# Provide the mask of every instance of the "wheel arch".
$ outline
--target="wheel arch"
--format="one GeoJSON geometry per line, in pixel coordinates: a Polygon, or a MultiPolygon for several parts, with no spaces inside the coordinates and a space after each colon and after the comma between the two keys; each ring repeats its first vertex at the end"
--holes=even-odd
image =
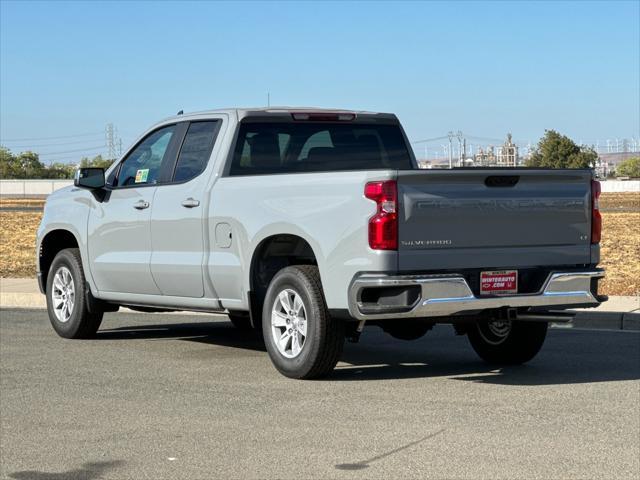
{"type": "Polygon", "coordinates": [[[74,233],[67,229],[57,228],[49,231],[42,237],[38,248],[37,269],[41,277],[41,283],[43,287],[46,286],[50,267],[56,255],[62,250],[69,248],[79,248],[80,243],[74,233]]]}
{"type": "Polygon", "coordinates": [[[290,265],[302,264],[315,265],[320,269],[321,260],[317,253],[317,246],[314,250],[313,242],[300,235],[292,233],[281,233],[270,235],[263,238],[258,242],[252,254],[246,283],[249,297],[248,302],[253,326],[259,325],[261,316],[263,299],[269,284],[278,271],[290,265]]]}

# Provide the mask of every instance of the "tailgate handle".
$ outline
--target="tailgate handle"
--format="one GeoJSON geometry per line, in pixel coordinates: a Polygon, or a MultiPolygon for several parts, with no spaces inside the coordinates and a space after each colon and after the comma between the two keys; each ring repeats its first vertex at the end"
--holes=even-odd
{"type": "Polygon", "coordinates": [[[486,177],[485,182],[486,187],[512,187],[516,185],[521,177],[514,175],[501,175],[499,176],[490,176],[486,177]]]}

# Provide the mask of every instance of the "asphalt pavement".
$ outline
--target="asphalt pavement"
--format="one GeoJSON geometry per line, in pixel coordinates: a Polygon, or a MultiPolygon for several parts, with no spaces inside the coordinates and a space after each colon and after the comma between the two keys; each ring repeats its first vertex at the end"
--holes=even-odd
{"type": "Polygon", "coordinates": [[[347,344],[342,361],[332,376],[323,381],[294,381],[275,372],[259,340],[234,329],[224,316],[107,314],[96,340],[62,340],[51,330],[44,310],[0,310],[0,454],[2,478],[48,480],[68,479],[333,478],[418,478],[477,479],[488,478],[640,479],[640,333],[623,331],[550,330],[546,344],[537,358],[525,366],[494,369],[480,362],[464,337],[456,337],[449,326],[438,326],[421,340],[410,342],[391,339],[376,328],[366,329],[359,344],[347,344]]]}

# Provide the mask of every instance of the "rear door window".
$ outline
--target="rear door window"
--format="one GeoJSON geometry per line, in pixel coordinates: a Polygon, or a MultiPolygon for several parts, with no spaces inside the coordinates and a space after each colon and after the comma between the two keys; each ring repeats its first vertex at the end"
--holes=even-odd
{"type": "Polygon", "coordinates": [[[184,182],[196,177],[206,168],[208,162],[212,151],[219,125],[219,121],[203,121],[201,122],[191,122],[189,126],[179,153],[173,177],[173,182],[184,182]]]}

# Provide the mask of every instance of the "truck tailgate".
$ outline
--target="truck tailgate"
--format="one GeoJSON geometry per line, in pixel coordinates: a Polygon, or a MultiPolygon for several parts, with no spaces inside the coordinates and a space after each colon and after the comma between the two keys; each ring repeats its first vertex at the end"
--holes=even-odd
{"type": "Polygon", "coordinates": [[[542,266],[567,265],[583,265],[591,263],[590,233],[591,227],[591,170],[490,169],[475,169],[406,171],[398,171],[399,223],[399,271],[542,266]]]}

